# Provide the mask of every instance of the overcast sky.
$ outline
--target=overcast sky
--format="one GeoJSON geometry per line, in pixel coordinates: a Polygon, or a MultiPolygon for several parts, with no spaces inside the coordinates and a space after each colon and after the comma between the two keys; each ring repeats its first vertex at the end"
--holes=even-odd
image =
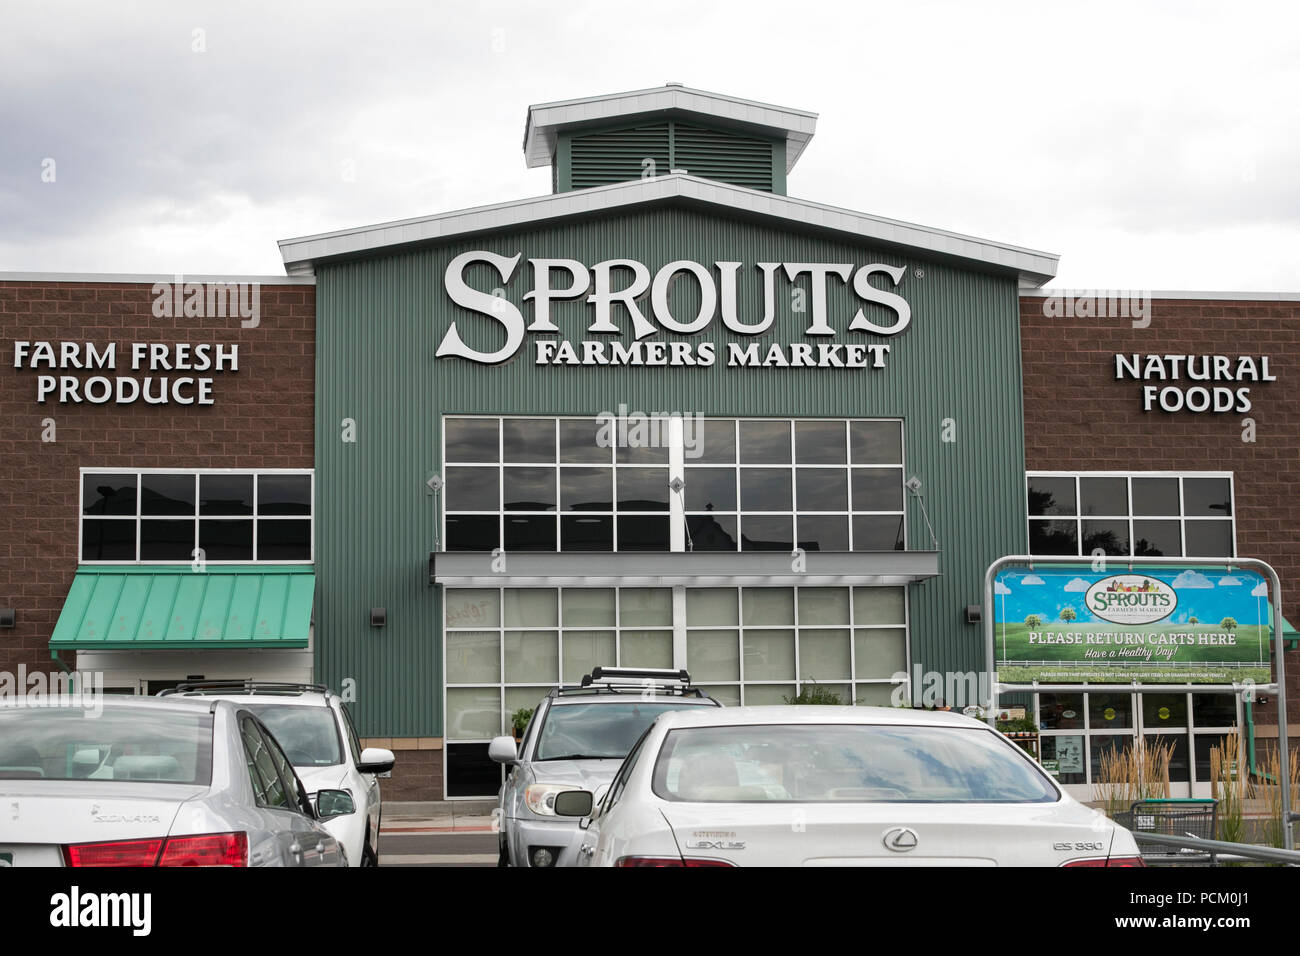
{"type": "Polygon", "coordinates": [[[526,168],[521,147],[526,107],[537,103],[661,85],[666,81],[819,113],[817,133],[788,180],[792,196],[1061,254],[1057,287],[1300,291],[1300,14],[1295,3],[1077,3],[1068,12],[1044,2],[632,3],[123,2],[6,3],[0,33],[0,271],[283,274],[276,240],[549,193],[549,170],[526,168]]]}

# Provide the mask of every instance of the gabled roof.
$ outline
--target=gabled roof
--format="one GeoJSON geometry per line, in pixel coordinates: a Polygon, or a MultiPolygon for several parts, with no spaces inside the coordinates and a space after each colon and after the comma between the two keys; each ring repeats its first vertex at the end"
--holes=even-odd
{"type": "Polygon", "coordinates": [[[817,114],[684,87],[677,83],[662,87],[533,105],[528,108],[523,148],[529,168],[549,165],[555,152],[557,129],[624,120],[670,111],[696,114],[729,125],[758,130],[786,142],[786,172],[790,171],[815,132],[817,114]]]}
{"type": "Polygon", "coordinates": [[[608,212],[631,211],[637,207],[670,202],[694,204],[766,222],[777,227],[837,234],[854,240],[887,245],[940,258],[963,261],[975,267],[1017,274],[1022,285],[1041,286],[1056,275],[1058,255],[1019,247],[687,175],[673,174],[497,204],[280,241],[279,245],[288,275],[313,275],[316,262],[333,258],[358,256],[406,246],[608,212]]]}

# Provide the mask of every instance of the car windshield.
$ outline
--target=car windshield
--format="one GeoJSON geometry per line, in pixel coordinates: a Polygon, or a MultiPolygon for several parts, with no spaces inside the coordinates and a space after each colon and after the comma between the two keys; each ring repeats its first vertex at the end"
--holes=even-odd
{"type": "Polygon", "coordinates": [[[26,779],[149,782],[208,785],[211,779],[213,723],[209,712],[189,713],[145,707],[110,707],[99,713],[78,707],[0,708],[0,779],[26,779]]]}
{"type": "Polygon", "coordinates": [[[651,786],[657,795],[667,800],[697,802],[801,802],[996,803],[1052,802],[1058,799],[1057,791],[1029,759],[993,732],[975,728],[861,725],[804,725],[800,724],[685,728],[669,731],[658,756],[651,786]]]}
{"type": "Polygon", "coordinates": [[[256,715],[271,732],[294,767],[314,767],[337,765],[343,761],[338,729],[332,710],[328,706],[248,704],[247,709],[256,715]]]}
{"type": "Polygon", "coordinates": [[[544,760],[591,758],[623,759],[642,734],[660,713],[688,706],[701,706],[682,702],[658,701],[638,701],[623,702],[553,704],[549,709],[539,735],[535,759],[544,760]]]}

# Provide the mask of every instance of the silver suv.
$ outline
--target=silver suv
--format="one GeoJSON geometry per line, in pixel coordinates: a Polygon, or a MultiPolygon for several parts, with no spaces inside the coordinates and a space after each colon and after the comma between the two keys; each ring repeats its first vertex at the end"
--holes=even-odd
{"type": "Polygon", "coordinates": [[[686,670],[642,669],[597,667],[576,686],[554,688],[536,707],[519,746],[511,736],[496,737],[489,746],[489,757],[510,768],[499,795],[499,866],[547,867],[576,865],[582,832],[577,819],[556,814],[555,797],[567,791],[589,790],[600,798],[631,748],[660,713],[677,709],[722,706],[691,685],[686,670]]]}

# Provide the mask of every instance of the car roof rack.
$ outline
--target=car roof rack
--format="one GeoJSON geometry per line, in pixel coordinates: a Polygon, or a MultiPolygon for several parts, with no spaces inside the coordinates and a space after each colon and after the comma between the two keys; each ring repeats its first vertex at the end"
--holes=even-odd
{"type": "Polygon", "coordinates": [[[233,680],[189,681],[179,683],[175,687],[162,690],[156,696],[165,696],[187,694],[196,695],[238,693],[253,695],[285,695],[307,693],[331,694],[329,688],[323,684],[266,681],[251,679],[233,680]]]}
{"type": "Polygon", "coordinates": [[[648,692],[655,695],[670,696],[691,696],[703,698],[707,696],[698,688],[691,686],[690,674],[684,669],[640,668],[596,666],[589,674],[583,676],[579,685],[570,685],[554,688],[549,695],[554,697],[605,694],[643,694],[648,692]]]}

